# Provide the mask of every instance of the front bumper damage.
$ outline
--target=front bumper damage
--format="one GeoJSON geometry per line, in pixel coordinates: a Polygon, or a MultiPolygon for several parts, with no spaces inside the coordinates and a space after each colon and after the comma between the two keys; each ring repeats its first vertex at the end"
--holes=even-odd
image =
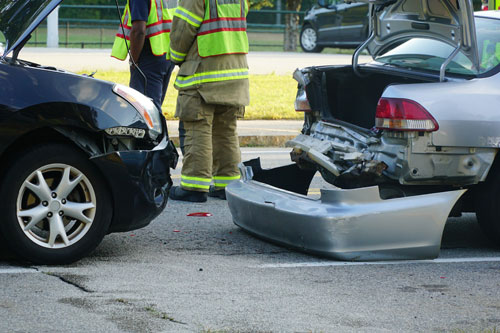
{"type": "Polygon", "coordinates": [[[312,176],[309,171],[302,171],[294,164],[276,169],[262,170],[259,165],[240,164],[241,179],[230,184],[226,189],[227,199],[234,223],[252,234],[275,243],[318,255],[340,260],[355,260],[359,261],[376,260],[425,259],[435,258],[439,255],[442,233],[448,216],[455,203],[466,190],[458,190],[407,197],[381,200],[377,186],[346,190],[341,189],[321,190],[321,199],[315,199],[305,196],[312,176]],[[290,178],[290,169],[295,176],[290,178]]]}
{"type": "Polygon", "coordinates": [[[165,137],[161,143],[152,150],[119,151],[97,156],[91,158],[106,178],[113,198],[114,213],[109,232],[114,232],[134,230],[146,226],[163,211],[168,199],[168,194],[172,184],[170,173],[170,168],[174,169],[178,160],[178,154],[174,145],[165,137]]]}

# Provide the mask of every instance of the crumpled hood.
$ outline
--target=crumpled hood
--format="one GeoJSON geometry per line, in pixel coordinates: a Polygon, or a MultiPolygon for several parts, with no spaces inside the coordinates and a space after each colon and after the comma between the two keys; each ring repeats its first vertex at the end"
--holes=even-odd
{"type": "Polygon", "coordinates": [[[63,0],[0,0],[0,30],[5,36],[4,54],[0,54],[0,58],[5,58],[8,54],[22,43],[36,28],[63,0]]]}
{"type": "Polygon", "coordinates": [[[450,45],[456,49],[459,48],[462,53],[468,57],[477,68],[479,63],[473,8],[471,0],[354,0],[350,2],[360,2],[369,3],[371,20],[370,25],[371,36],[366,47],[374,58],[386,51],[389,46],[411,38],[429,38],[441,41],[450,45]]]}

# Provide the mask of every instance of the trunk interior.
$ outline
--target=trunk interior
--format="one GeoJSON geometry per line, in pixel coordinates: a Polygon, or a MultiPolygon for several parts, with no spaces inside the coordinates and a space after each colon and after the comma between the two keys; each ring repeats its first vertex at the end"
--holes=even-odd
{"type": "Polygon", "coordinates": [[[321,119],[325,121],[341,120],[348,123],[364,128],[369,129],[375,125],[375,114],[378,101],[387,86],[393,84],[404,84],[430,82],[432,79],[416,78],[408,78],[406,73],[404,77],[389,73],[384,73],[367,70],[363,70],[361,77],[354,73],[352,66],[330,66],[328,67],[316,67],[312,68],[312,77],[311,82],[306,88],[308,98],[311,106],[314,111],[320,111],[321,119]]]}

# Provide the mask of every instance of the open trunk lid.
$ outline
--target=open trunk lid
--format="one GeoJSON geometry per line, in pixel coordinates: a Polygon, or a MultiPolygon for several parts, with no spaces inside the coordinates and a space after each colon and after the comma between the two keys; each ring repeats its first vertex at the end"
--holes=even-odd
{"type": "MultiPolygon", "coordinates": [[[[367,49],[374,59],[384,53],[390,47],[411,38],[428,38],[440,41],[455,48],[449,59],[450,60],[460,51],[470,59],[475,68],[479,68],[479,61],[472,2],[468,0],[355,0],[351,2],[362,2],[370,4],[370,38],[357,50],[367,49]]],[[[360,52],[356,52],[352,64],[357,65],[357,57],[360,52]]]]}

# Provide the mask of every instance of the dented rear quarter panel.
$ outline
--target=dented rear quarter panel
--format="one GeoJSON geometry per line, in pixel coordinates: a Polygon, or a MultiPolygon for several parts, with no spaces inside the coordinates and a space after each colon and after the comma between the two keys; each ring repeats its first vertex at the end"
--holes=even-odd
{"type": "Polygon", "coordinates": [[[451,82],[427,83],[396,85],[388,86],[381,97],[410,99],[420,103],[435,118],[439,125],[439,130],[432,133],[432,144],[435,146],[500,148],[500,112],[499,108],[500,102],[500,74],[491,77],[451,82]]]}

